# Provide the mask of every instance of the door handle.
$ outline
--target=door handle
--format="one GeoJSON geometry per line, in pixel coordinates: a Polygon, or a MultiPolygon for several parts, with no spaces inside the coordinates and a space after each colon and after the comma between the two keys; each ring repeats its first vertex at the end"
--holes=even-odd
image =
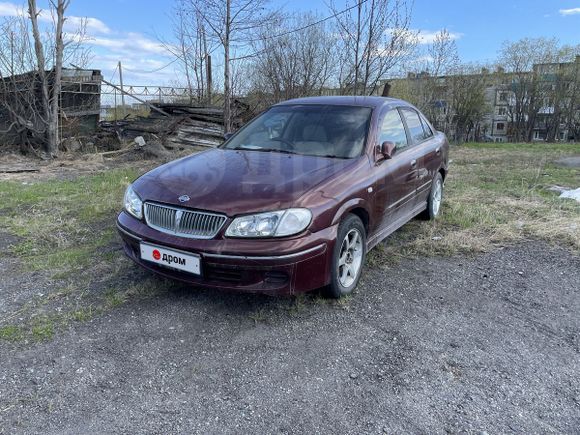
{"type": "Polygon", "coordinates": [[[438,156],[441,152],[440,147],[437,147],[435,150],[435,151],[438,156]]]}
{"type": "Polygon", "coordinates": [[[413,159],[410,164],[412,168],[416,167],[417,163],[416,159],[413,159]]]}

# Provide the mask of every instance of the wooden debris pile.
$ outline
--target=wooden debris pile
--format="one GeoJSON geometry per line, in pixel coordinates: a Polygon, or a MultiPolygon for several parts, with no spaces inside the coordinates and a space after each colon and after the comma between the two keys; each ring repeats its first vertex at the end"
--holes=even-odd
{"type": "MultiPolygon", "coordinates": [[[[183,104],[155,104],[168,116],[153,110],[149,116],[128,120],[101,123],[101,129],[115,129],[121,138],[131,140],[141,136],[147,140],[151,138],[157,139],[165,147],[171,149],[183,149],[188,146],[201,147],[216,147],[222,143],[224,134],[223,123],[223,109],[215,107],[206,107],[183,104]]],[[[236,100],[233,111],[234,119],[234,126],[239,127],[242,123],[242,119],[247,119],[248,106],[236,100]]]]}

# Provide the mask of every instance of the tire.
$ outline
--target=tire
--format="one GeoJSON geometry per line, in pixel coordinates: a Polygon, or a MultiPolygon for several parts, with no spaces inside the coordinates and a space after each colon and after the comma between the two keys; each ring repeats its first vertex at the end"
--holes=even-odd
{"type": "Polygon", "coordinates": [[[423,214],[423,217],[427,220],[435,220],[440,213],[441,206],[443,199],[443,186],[444,188],[443,179],[441,173],[437,173],[433,180],[427,202],[427,208],[423,214]]]}
{"type": "Polygon", "coordinates": [[[366,231],[362,222],[358,216],[349,213],[339,225],[335,244],[332,255],[331,274],[331,282],[326,292],[329,297],[336,298],[340,298],[350,294],[358,284],[362,271],[366,255],[366,231]]]}

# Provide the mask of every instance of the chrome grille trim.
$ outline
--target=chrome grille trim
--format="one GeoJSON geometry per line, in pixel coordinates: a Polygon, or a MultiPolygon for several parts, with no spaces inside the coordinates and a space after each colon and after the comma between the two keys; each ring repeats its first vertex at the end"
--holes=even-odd
{"type": "Polygon", "coordinates": [[[187,238],[198,239],[210,239],[216,236],[225,223],[227,218],[225,215],[214,213],[197,211],[149,202],[145,202],[144,214],[147,225],[159,231],[169,234],[187,238]],[[179,223],[177,217],[180,212],[180,216],[179,223]]]}

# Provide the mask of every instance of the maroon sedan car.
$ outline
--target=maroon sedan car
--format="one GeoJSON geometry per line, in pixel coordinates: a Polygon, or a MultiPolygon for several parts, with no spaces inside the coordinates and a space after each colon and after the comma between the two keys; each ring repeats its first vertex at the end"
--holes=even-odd
{"type": "Polygon", "coordinates": [[[291,294],[325,287],[331,296],[340,297],[350,293],[358,284],[367,251],[419,213],[431,219],[439,214],[448,163],[448,143],[444,134],[436,131],[417,109],[402,100],[379,97],[317,97],[291,100],[273,106],[240,129],[220,147],[165,164],[143,175],[127,188],[123,211],[119,214],[117,224],[127,255],[141,266],[165,276],[205,287],[274,294],[291,294]]]}

